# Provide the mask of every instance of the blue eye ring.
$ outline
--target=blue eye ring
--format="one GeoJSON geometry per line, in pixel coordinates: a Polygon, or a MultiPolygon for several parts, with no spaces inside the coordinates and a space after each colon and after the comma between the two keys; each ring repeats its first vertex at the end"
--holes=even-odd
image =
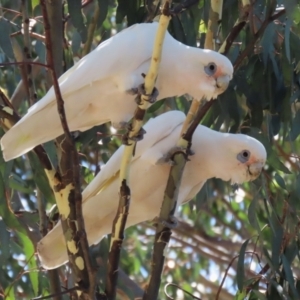
{"type": "Polygon", "coordinates": [[[217,65],[215,63],[211,62],[206,66],[204,67],[206,68],[204,68],[207,75],[212,76],[216,73],[217,69],[217,65]]]}
{"type": "Polygon", "coordinates": [[[246,150],[242,150],[237,156],[237,158],[240,162],[244,163],[248,161],[250,157],[251,154],[250,151],[246,150]]]}

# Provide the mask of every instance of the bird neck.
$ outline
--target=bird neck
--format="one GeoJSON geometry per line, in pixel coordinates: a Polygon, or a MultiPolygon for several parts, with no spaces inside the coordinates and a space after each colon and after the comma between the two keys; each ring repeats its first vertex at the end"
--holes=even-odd
{"type": "Polygon", "coordinates": [[[228,153],[229,149],[227,149],[226,144],[225,136],[221,133],[200,125],[196,130],[193,137],[192,146],[192,150],[195,151],[195,157],[191,157],[192,163],[199,165],[198,172],[205,172],[204,176],[208,179],[215,177],[226,181],[230,179],[230,174],[227,172],[229,171],[227,166],[228,162],[228,153]]]}

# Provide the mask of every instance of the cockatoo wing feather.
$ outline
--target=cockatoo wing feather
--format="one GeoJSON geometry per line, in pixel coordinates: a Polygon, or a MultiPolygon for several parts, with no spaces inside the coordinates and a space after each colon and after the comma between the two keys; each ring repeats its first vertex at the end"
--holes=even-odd
{"type": "MultiPolygon", "coordinates": [[[[171,111],[164,114],[165,118],[157,118],[151,119],[145,124],[144,128],[146,132],[146,138],[141,141],[137,143],[135,154],[132,161],[139,159],[147,150],[151,148],[151,152],[154,145],[167,136],[178,126],[184,122],[185,116],[183,112],[179,111],[171,111]],[[152,127],[153,128],[157,128],[157,130],[149,130],[147,133],[147,129],[152,127]]],[[[124,147],[120,147],[93,180],[85,189],[83,192],[83,202],[95,195],[108,184],[112,180],[117,176],[120,169],[121,161],[124,147]]]]}

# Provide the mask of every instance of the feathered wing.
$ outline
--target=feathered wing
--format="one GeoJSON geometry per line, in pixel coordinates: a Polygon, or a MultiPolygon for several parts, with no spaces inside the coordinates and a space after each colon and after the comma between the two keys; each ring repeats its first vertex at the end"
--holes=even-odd
{"type": "MultiPolygon", "coordinates": [[[[83,214],[86,221],[87,234],[90,243],[94,243],[98,242],[102,235],[110,231],[111,227],[111,223],[116,213],[115,207],[116,203],[115,199],[109,196],[99,198],[102,190],[110,196],[112,188],[111,183],[115,189],[117,194],[117,178],[120,167],[121,160],[124,147],[122,146],[113,155],[101,171],[86,188],[83,192],[83,214]],[[103,225],[99,231],[99,223],[103,225]],[[97,226],[92,225],[95,220],[97,226]],[[97,195],[100,191],[99,197],[97,195]],[[110,191],[107,191],[109,187],[110,191]]],[[[185,118],[184,112],[176,111],[170,111],[158,117],[149,120],[144,127],[147,133],[142,141],[138,142],[135,155],[132,163],[142,164],[144,163],[139,161],[142,155],[162,140],[169,136],[175,129],[182,124],[185,118]]],[[[55,268],[65,263],[68,259],[64,239],[60,222],[38,243],[37,249],[39,256],[43,266],[48,269],[55,268]]],[[[131,223],[136,223],[134,213],[131,219],[131,223]]]]}
{"type": "MultiPolygon", "coordinates": [[[[137,143],[135,154],[132,160],[132,162],[138,159],[149,149],[154,145],[167,136],[178,126],[184,122],[185,118],[185,114],[180,111],[170,111],[160,116],[149,120],[143,127],[146,132],[145,136],[143,140],[137,143]]],[[[97,194],[107,183],[107,181],[114,177],[119,171],[124,147],[122,146],[117,150],[102,169],[92,181],[85,189],[82,194],[84,201],[97,194]]]]}
{"type": "MultiPolygon", "coordinates": [[[[120,104],[127,107],[128,97],[131,101],[134,97],[130,95],[126,95],[126,91],[135,86],[131,86],[137,80],[143,81],[142,75],[133,73],[145,62],[150,61],[155,32],[157,28],[157,23],[151,24],[140,24],[129,27],[101,44],[60,77],[59,81],[61,92],[64,100],[68,124],[71,131],[78,130],[84,130],[111,120],[121,118],[118,114],[123,114],[120,104]],[[120,99],[118,103],[111,104],[111,99],[120,99]],[[119,49],[113,52],[112,49],[119,49]]],[[[9,160],[27,152],[37,145],[55,138],[63,133],[57,110],[55,93],[52,87],[44,97],[29,109],[27,114],[2,137],[1,144],[5,160],[9,160]]],[[[168,39],[173,39],[168,35],[168,39]]]]}

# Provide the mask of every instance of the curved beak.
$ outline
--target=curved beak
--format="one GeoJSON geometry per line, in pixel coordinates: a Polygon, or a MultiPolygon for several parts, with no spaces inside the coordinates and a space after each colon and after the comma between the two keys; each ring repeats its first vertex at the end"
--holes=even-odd
{"type": "Polygon", "coordinates": [[[216,86],[218,87],[219,91],[223,92],[227,89],[231,79],[231,76],[227,75],[222,75],[224,76],[219,76],[216,80],[216,86]]]}
{"type": "Polygon", "coordinates": [[[261,161],[258,161],[253,163],[248,166],[248,171],[251,177],[251,180],[253,180],[257,178],[260,174],[263,168],[265,163],[261,161]]]}

